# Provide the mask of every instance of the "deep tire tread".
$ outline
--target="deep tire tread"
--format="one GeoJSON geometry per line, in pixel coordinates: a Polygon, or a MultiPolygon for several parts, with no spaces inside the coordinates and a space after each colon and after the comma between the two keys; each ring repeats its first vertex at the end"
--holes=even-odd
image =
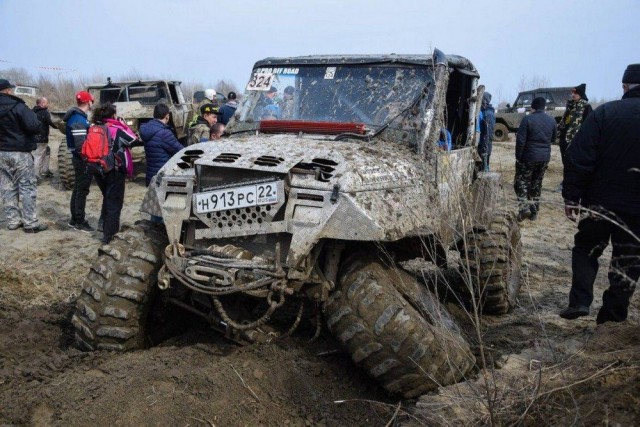
{"type": "MultiPolygon", "coordinates": [[[[337,291],[325,306],[325,317],[330,320],[329,328],[349,353],[356,364],[362,367],[389,392],[399,394],[406,398],[412,398],[431,390],[442,384],[450,384],[461,379],[474,366],[474,359],[467,344],[457,332],[448,330],[442,326],[430,324],[396,287],[393,282],[397,280],[415,282],[414,278],[401,271],[389,270],[379,262],[365,257],[355,261],[356,266],[351,265],[339,277],[340,286],[345,292],[337,291]]],[[[430,292],[424,287],[423,292],[430,292]]]]}
{"type": "Polygon", "coordinates": [[[115,351],[126,351],[145,347],[145,326],[150,298],[153,291],[163,248],[163,234],[155,232],[150,224],[143,221],[136,228],[123,231],[107,246],[103,246],[98,252],[98,256],[84,280],[72,322],[76,330],[76,343],[79,348],[85,350],[105,349],[115,351]],[[132,256],[135,252],[140,256],[132,256]]]}

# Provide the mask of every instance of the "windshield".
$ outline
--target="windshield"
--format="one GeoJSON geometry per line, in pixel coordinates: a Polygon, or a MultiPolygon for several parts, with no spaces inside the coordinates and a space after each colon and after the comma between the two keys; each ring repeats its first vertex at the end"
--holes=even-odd
{"type": "Polygon", "coordinates": [[[148,83],[139,82],[131,84],[110,84],[103,87],[95,87],[89,88],[89,91],[99,103],[107,103],[137,101],[143,104],[147,104],[154,105],[159,102],[168,103],[170,99],[164,82],[148,83]]]}
{"type": "MultiPolygon", "coordinates": [[[[362,123],[373,129],[381,126],[408,111],[427,85],[433,81],[431,68],[407,65],[385,65],[347,66],[316,65],[285,68],[255,68],[247,87],[243,102],[239,109],[238,124],[253,124],[254,129],[258,122],[266,120],[288,120],[362,123]]],[[[240,126],[245,129],[252,126],[240,126]]],[[[400,119],[397,126],[401,126],[400,119]]]]}

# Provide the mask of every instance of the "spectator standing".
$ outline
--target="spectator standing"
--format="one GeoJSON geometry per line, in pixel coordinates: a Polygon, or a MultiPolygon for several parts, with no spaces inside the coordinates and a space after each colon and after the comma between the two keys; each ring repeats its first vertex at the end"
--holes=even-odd
{"type": "Polygon", "coordinates": [[[640,176],[640,165],[640,64],[631,64],[626,68],[622,79],[623,95],[621,100],[605,103],[588,116],[567,149],[563,194],[565,201],[565,213],[571,221],[579,220],[572,256],[572,280],[568,307],[559,313],[562,318],[571,319],[588,315],[593,298],[593,287],[598,269],[598,260],[611,240],[612,252],[608,276],[610,287],[603,293],[603,302],[596,319],[598,324],[610,321],[621,322],[627,318],[630,299],[640,276],[640,176]],[[586,208],[588,213],[579,216],[580,207],[586,208]]]}
{"type": "Polygon", "coordinates": [[[45,97],[41,97],[36,100],[36,105],[33,109],[41,124],[41,128],[40,133],[36,136],[37,142],[37,148],[34,154],[35,170],[36,179],[52,176],[49,169],[50,153],[50,149],[48,145],[50,127],[56,129],[56,127],[52,121],[50,113],[48,109],[49,103],[45,97]]]}
{"type": "Polygon", "coordinates": [[[492,144],[493,132],[495,125],[495,110],[491,103],[492,95],[486,91],[483,95],[481,107],[480,134],[480,140],[478,146],[478,152],[483,162],[483,168],[486,172],[490,171],[490,158],[492,150],[492,144]]]}
{"type": "Polygon", "coordinates": [[[170,118],[170,112],[169,107],[165,104],[157,104],[154,108],[153,115],[154,119],[144,124],[140,128],[140,134],[143,141],[147,166],[145,181],[147,186],[150,184],[151,180],[170,158],[185,147],[178,141],[168,125],[170,118]]]}
{"type": "Polygon", "coordinates": [[[280,109],[282,119],[292,119],[294,115],[294,96],[295,88],[292,86],[287,86],[283,92],[283,98],[279,101],[278,105],[280,109]]]}
{"type": "Polygon", "coordinates": [[[523,118],[518,130],[516,140],[516,169],[514,183],[514,188],[518,199],[519,211],[517,219],[521,221],[528,217],[531,221],[537,219],[540,203],[540,198],[542,183],[550,158],[552,144],[556,136],[556,125],[555,120],[544,112],[546,101],[543,97],[537,97],[532,102],[531,107],[533,112],[523,118]]]}
{"type": "Polygon", "coordinates": [[[37,192],[32,152],[36,147],[36,136],[40,130],[40,123],[35,113],[26,106],[23,100],[13,95],[13,90],[15,86],[5,79],[0,79],[0,196],[2,200],[8,229],[12,231],[24,226],[24,232],[35,233],[48,229],[47,225],[38,222],[37,216],[36,199],[37,192]]]}
{"type": "Polygon", "coordinates": [[[588,102],[588,98],[586,94],[586,84],[582,83],[571,90],[571,99],[567,100],[565,112],[558,126],[558,135],[562,161],[565,168],[566,166],[566,154],[567,150],[577,133],[581,125],[589,114],[593,111],[592,107],[588,102]]]}
{"type": "Polygon", "coordinates": [[[204,140],[208,140],[209,138],[211,126],[215,123],[217,123],[218,109],[214,104],[208,103],[210,104],[205,104],[200,107],[200,114],[194,124],[189,129],[189,135],[188,144],[190,145],[198,143],[204,140]]]}
{"type": "Polygon", "coordinates": [[[70,228],[86,232],[93,232],[94,230],[89,224],[85,217],[86,200],[89,193],[92,177],[87,171],[85,163],[80,155],[80,150],[86,138],[88,129],[90,125],[87,115],[93,105],[94,99],[92,95],[85,91],[79,91],[75,96],[77,105],[68,110],[63,119],[65,123],[67,149],[72,153],[72,163],[75,175],[74,186],[71,196],[70,205],[71,218],[68,224],[70,228]]]}
{"type": "Polygon", "coordinates": [[[219,119],[220,123],[226,126],[235,113],[238,105],[236,92],[231,91],[233,92],[229,92],[227,98],[228,102],[219,109],[220,116],[219,119]]]}
{"type": "Polygon", "coordinates": [[[102,174],[98,173],[92,174],[103,195],[103,204],[100,217],[103,221],[103,235],[102,242],[107,245],[119,231],[120,225],[120,216],[124,201],[126,169],[127,164],[125,152],[126,148],[125,142],[130,145],[137,138],[132,130],[116,116],[116,107],[109,103],[101,105],[94,110],[92,118],[93,125],[106,126],[113,144],[113,151],[116,155],[116,166],[110,171],[102,174]]]}

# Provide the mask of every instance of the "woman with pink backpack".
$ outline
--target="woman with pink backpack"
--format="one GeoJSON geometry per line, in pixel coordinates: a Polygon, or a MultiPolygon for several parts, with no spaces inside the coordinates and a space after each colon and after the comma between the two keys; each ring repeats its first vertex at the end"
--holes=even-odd
{"type": "MultiPolygon", "coordinates": [[[[133,167],[130,146],[138,137],[122,120],[117,118],[116,106],[106,102],[93,110],[92,121],[93,125],[108,130],[108,136],[107,140],[109,145],[108,152],[113,159],[113,166],[104,168],[92,166],[90,159],[86,159],[88,170],[92,172],[97,184],[103,195],[103,203],[97,231],[103,231],[102,242],[106,244],[110,242],[115,234],[120,230],[120,216],[124,201],[125,183],[125,177],[133,177],[133,167]]],[[[89,141],[90,131],[85,144],[89,141]]]]}

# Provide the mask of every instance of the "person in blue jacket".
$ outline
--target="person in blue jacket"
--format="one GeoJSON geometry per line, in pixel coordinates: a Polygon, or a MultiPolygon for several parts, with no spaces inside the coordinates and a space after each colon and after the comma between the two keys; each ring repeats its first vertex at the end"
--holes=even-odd
{"type": "Polygon", "coordinates": [[[80,154],[82,145],[85,141],[90,124],[87,116],[94,102],[94,98],[89,92],[81,91],[76,94],[77,106],[72,108],[67,111],[63,119],[65,123],[67,148],[72,155],[72,163],[75,175],[74,186],[71,196],[70,205],[71,218],[68,224],[70,228],[86,232],[93,232],[94,228],[90,226],[85,217],[86,200],[89,193],[92,180],[92,176],[87,173],[86,165],[80,154]]]}
{"type": "Polygon", "coordinates": [[[153,115],[154,119],[144,124],[140,128],[140,135],[144,145],[145,154],[147,166],[146,171],[146,185],[148,186],[151,180],[171,157],[176,153],[184,148],[178,140],[168,125],[170,118],[170,112],[169,107],[165,104],[156,104],[153,115]]]}

